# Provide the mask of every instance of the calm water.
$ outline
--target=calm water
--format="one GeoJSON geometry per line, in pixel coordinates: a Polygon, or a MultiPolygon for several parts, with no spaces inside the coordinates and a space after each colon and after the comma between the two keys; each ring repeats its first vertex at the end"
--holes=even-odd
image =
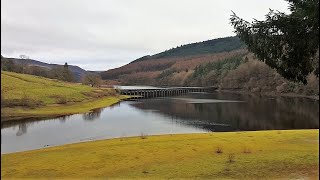
{"type": "Polygon", "coordinates": [[[151,86],[119,86],[115,85],[112,87],[119,89],[163,89],[163,88],[151,86]]]}
{"type": "Polygon", "coordinates": [[[70,143],[100,139],[130,136],[138,136],[142,134],[152,135],[159,134],[194,133],[229,131],[263,130],[282,129],[312,129],[319,128],[319,101],[294,98],[264,98],[240,95],[228,93],[191,93],[183,96],[179,96],[163,98],[148,99],[136,101],[126,101],[116,104],[109,108],[97,109],[90,113],[80,114],[54,119],[35,121],[30,120],[26,121],[1,123],[1,153],[5,153],[28,150],[70,143]]]}

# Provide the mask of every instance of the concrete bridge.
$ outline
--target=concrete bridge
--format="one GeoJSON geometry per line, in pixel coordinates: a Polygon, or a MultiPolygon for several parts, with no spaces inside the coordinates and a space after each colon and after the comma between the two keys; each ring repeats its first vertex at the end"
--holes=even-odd
{"type": "Polygon", "coordinates": [[[169,88],[165,88],[145,89],[120,89],[120,94],[122,95],[126,95],[135,96],[131,99],[150,98],[158,97],[173,96],[182,95],[187,93],[194,92],[212,92],[216,90],[218,88],[216,87],[171,87],[169,88]]]}

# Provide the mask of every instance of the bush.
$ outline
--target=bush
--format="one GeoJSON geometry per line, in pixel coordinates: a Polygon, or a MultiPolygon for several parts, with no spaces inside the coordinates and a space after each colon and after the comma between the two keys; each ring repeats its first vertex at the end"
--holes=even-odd
{"type": "Polygon", "coordinates": [[[57,99],[56,103],[57,101],[57,104],[67,104],[67,97],[65,96],[58,96],[56,97],[57,99]]]}
{"type": "Polygon", "coordinates": [[[4,99],[3,95],[1,93],[1,106],[4,107],[11,107],[20,106],[27,107],[31,108],[36,107],[43,105],[43,102],[40,100],[29,97],[28,97],[25,93],[21,99],[4,99]]]}
{"type": "Polygon", "coordinates": [[[226,88],[227,89],[240,89],[248,91],[261,92],[261,93],[266,92],[276,91],[276,90],[280,91],[284,91],[286,87],[281,87],[280,85],[286,81],[282,77],[273,70],[263,63],[253,59],[249,59],[249,61],[245,63],[240,65],[235,69],[229,72],[221,81],[220,85],[222,89],[226,88]],[[257,89],[258,86],[261,89],[257,89]]]}
{"type": "Polygon", "coordinates": [[[215,151],[218,155],[219,154],[223,153],[222,148],[221,147],[217,147],[215,151]]]}
{"type": "Polygon", "coordinates": [[[118,90],[114,89],[108,89],[105,93],[105,95],[110,96],[116,96],[120,94],[120,90],[116,89],[118,90]]]}
{"type": "Polygon", "coordinates": [[[228,155],[228,161],[226,162],[231,163],[235,162],[235,155],[232,153],[228,155]]]}
{"type": "Polygon", "coordinates": [[[141,133],[140,136],[141,139],[147,139],[147,134],[141,133]]]}
{"type": "Polygon", "coordinates": [[[251,150],[249,148],[245,147],[244,146],[243,153],[247,154],[251,153],[251,150]]]}
{"type": "Polygon", "coordinates": [[[121,90],[118,88],[114,88],[114,91],[118,94],[120,94],[121,90]]]}
{"type": "Polygon", "coordinates": [[[24,94],[21,100],[20,99],[20,103],[19,100],[16,100],[18,106],[21,105],[19,106],[30,107],[37,107],[41,105],[42,105],[42,101],[28,97],[24,92],[24,94]]]}

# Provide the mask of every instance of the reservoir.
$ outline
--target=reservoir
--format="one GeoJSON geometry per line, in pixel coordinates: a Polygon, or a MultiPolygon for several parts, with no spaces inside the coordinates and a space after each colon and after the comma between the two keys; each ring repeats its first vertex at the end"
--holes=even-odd
{"type": "Polygon", "coordinates": [[[180,96],[163,97],[148,99],[142,99],[135,101],[123,101],[106,108],[96,109],[88,113],[71,115],[53,119],[37,120],[30,119],[26,120],[1,122],[1,153],[8,153],[36,149],[66,144],[103,139],[127,137],[132,136],[142,136],[168,134],[187,133],[223,132],[234,131],[278,130],[301,129],[319,129],[319,101],[310,99],[277,97],[277,98],[243,95],[231,93],[213,92],[215,93],[190,93],[180,96]]]}

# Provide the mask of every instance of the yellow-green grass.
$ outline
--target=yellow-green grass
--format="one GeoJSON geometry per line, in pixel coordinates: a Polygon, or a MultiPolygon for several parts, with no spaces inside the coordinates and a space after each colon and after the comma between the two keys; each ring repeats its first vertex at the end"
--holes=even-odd
{"type": "Polygon", "coordinates": [[[154,136],[125,138],[80,143],[23,152],[1,155],[1,175],[3,179],[16,178],[51,178],[60,179],[65,178],[88,179],[92,178],[129,179],[241,179],[276,179],[305,178],[318,179],[319,175],[319,130],[291,130],[287,131],[268,131],[190,134],[154,136]],[[217,148],[221,149],[223,153],[216,153],[217,148]],[[230,153],[234,156],[230,161],[230,153]]]}
{"type": "Polygon", "coordinates": [[[99,88],[95,88],[77,83],[70,83],[52,79],[30,75],[3,71],[1,71],[1,89],[2,97],[4,102],[12,102],[13,104],[21,101],[25,98],[33,102],[42,102],[37,107],[27,107],[17,106],[5,107],[1,109],[1,118],[8,120],[35,117],[39,117],[39,118],[71,114],[87,112],[93,109],[108,106],[123,99],[127,96],[118,96],[113,89],[99,88]],[[61,99],[65,102],[60,103],[61,99]]]}
{"type": "Polygon", "coordinates": [[[112,97],[104,97],[100,99],[96,99],[91,101],[86,101],[75,103],[63,105],[49,105],[41,107],[33,108],[13,107],[15,108],[2,108],[1,111],[1,118],[3,118],[7,120],[15,120],[29,118],[45,118],[56,117],[64,115],[68,115],[88,112],[94,109],[106,107],[116,103],[127,97],[125,96],[116,96],[112,97]]]}
{"type": "Polygon", "coordinates": [[[41,100],[45,104],[52,104],[57,103],[57,97],[61,97],[66,96],[68,101],[83,101],[89,98],[84,94],[95,90],[88,86],[78,84],[74,83],[70,83],[52,79],[36,76],[11,72],[1,71],[1,89],[5,100],[12,100],[21,99],[25,96],[32,99],[41,100]]]}

